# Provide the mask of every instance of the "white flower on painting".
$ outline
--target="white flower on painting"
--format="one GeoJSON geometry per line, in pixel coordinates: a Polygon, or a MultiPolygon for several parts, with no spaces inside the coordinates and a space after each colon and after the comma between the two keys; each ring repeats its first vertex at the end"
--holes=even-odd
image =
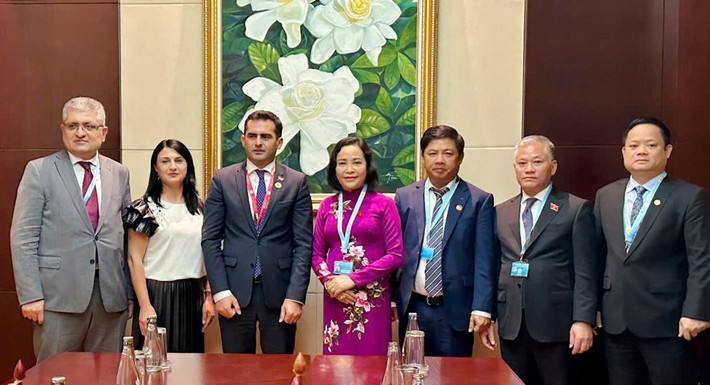
{"type": "Polygon", "coordinates": [[[287,37],[287,45],[291,48],[298,46],[301,41],[301,25],[304,24],[310,5],[314,0],[237,0],[237,5],[241,7],[251,4],[251,8],[255,13],[247,18],[245,25],[246,28],[245,35],[251,39],[263,42],[270,27],[277,21],[281,24],[287,37]]]}
{"type": "Polygon", "coordinates": [[[377,65],[380,53],[387,39],[397,39],[397,34],[391,26],[401,15],[401,9],[391,0],[321,0],[322,5],[317,6],[309,13],[305,23],[306,27],[317,39],[313,45],[310,59],[313,63],[320,64],[329,59],[336,51],[340,54],[347,54],[355,52],[361,49],[365,51],[369,59],[373,64],[377,65]]]}
{"type": "Polygon", "coordinates": [[[303,53],[279,58],[278,65],[283,85],[263,77],[254,78],[243,86],[243,92],[257,102],[254,108],[246,112],[238,127],[244,132],[244,120],[253,110],[268,110],[274,112],[282,120],[284,144],[281,149],[300,132],[300,166],[302,171],[308,175],[312,175],[326,167],[329,161],[328,146],[356,131],[356,125],[361,117],[361,109],[353,103],[359,84],[348,67],[344,66],[331,73],[308,68],[308,59],[303,53]]]}

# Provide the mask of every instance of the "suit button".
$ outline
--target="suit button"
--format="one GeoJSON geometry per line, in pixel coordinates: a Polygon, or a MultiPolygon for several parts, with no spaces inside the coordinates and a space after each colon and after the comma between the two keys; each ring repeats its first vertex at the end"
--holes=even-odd
{"type": "Polygon", "coordinates": [[[517,285],[520,289],[522,286],[522,284],[521,283],[517,283],[517,285]]]}
{"type": "Polygon", "coordinates": [[[88,262],[92,265],[95,264],[95,260],[93,259],[92,259],[88,262]]]}
{"type": "Polygon", "coordinates": [[[98,234],[97,236],[96,234],[94,238],[97,242],[99,239],[98,234]]]}
{"type": "Polygon", "coordinates": [[[254,267],[254,263],[250,263],[250,267],[254,268],[252,267],[254,267]]]}

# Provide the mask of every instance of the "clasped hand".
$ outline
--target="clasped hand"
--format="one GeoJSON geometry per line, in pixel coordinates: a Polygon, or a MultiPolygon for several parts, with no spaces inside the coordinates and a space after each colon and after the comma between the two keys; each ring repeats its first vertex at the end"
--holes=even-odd
{"type": "Polygon", "coordinates": [[[354,304],[357,298],[356,295],[356,291],[352,290],[356,285],[348,275],[338,275],[331,278],[326,281],[324,287],[331,297],[350,305],[354,304]]]}

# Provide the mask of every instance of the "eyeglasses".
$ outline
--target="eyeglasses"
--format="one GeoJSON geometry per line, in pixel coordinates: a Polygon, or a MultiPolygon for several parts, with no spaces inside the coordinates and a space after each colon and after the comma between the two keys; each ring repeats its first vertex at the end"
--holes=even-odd
{"type": "Polygon", "coordinates": [[[94,132],[98,130],[103,127],[103,125],[99,125],[86,123],[71,123],[69,124],[63,124],[63,125],[67,130],[72,132],[76,131],[80,128],[81,128],[86,132],[94,132]]]}

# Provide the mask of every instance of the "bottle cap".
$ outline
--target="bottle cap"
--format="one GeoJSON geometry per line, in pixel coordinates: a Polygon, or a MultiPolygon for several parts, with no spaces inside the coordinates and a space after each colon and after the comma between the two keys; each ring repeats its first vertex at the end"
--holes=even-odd
{"type": "Polygon", "coordinates": [[[57,377],[52,377],[51,382],[52,380],[52,384],[65,384],[66,379],[65,378],[64,376],[55,376],[57,377]]]}

